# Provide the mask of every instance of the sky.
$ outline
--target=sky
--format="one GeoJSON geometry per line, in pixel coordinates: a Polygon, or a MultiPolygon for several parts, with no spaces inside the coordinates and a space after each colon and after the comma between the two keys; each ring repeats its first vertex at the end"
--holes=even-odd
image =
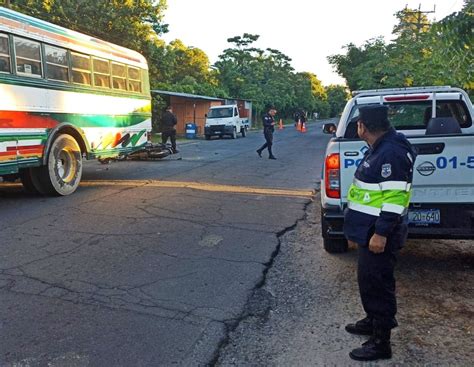
{"type": "Polygon", "coordinates": [[[167,9],[164,14],[164,23],[169,24],[169,32],[161,37],[168,43],[175,39],[180,39],[185,45],[200,48],[207,54],[212,65],[216,61],[223,50],[232,45],[226,39],[248,33],[260,35],[259,40],[253,45],[263,49],[270,48],[277,49],[292,59],[291,64],[296,72],[313,72],[324,85],[344,84],[344,80],[335,72],[327,60],[327,56],[344,53],[343,46],[352,43],[360,47],[366,41],[382,35],[387,43],[394,38],[391,33],[397,22],[394,14],[406,7],[417,9],[421,5],[421,11],[436,11],[427,15],[430,20],[439,20],[452,13],[462,9],[463,0],[295,0],[167,0],[167,9]]]}

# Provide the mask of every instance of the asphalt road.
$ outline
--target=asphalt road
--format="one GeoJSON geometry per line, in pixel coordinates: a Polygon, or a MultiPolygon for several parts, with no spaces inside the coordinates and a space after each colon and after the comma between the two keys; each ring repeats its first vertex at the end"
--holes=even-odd
{"type": "Polygon", "coordinates": [[[18,185],[0,185],[0,366],[121,366],[200,365],[216,362],[230,332],[244,318],[247,300],[261,284],[279,248],[279,237],[295,227],[298,220],[304,218],[305,210],[318,186],[324,149],[329,136],[321,134],[321,122],[308,125],[308,132],[303,134],[289,127],[275,133],[275,151],[278,161],[258,157],[254,150],[263,143],[262,133],[251,133],[246,138],[198,140],[178,146],[180,153],[159,161],[128,161],[102,165],[96,162],[86,162],[81,186],[73,196],[59,198],[27,196],[18,185]]]}

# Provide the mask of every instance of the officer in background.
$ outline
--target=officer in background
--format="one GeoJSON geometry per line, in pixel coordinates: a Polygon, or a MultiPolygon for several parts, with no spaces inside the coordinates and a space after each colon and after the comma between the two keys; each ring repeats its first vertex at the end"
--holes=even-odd
{"type": "Polygon", "coordinates": [[[162,144],[166,144],[170,137],[173,153],[178,153],[176,145],[176,129],[175,127],[177,123],[177,119],[173,112],[172,107],[168,106],[162,117],[162,144]]]}
{"type": "Polygon", "coordinates": [[[354,323],[346,325],[346,329],[349,333],[361,335],[370,335],[370,339],[359,348],[352,350],[350,357],[356,360],[366,361],[391,358],[392,354],[390,342],[391,329],[398,325],[395,317],[397,310],[394,271],[398,251],[404,244],[407,234],[407,209],[409,204],[414,162],[417,154],[404,135],[397,133],[388,120],[388,107],[381,105],[369,105],[359,109],[360,116],[357,122],[357,133],[370,147],[357,169],[351,186],[348,193],[348,208],[345,213],[344,226],[345,236],[352,245],[358,244],[358,282],[361,300],[367,317],[354,323]]]}
{"type": "Polygon", "coordinates": [[[262,151],[267,148],[269,153],[269,159],[275,160],[277,158],[272,154],[273,136],[275,122],[274,117],[277,111],[275,107],[271,106],[268,111],[263,117],[263,126],[264,136],[266,141],[265,144],[256,151],[259,156],[262,157],[262,151]]]}

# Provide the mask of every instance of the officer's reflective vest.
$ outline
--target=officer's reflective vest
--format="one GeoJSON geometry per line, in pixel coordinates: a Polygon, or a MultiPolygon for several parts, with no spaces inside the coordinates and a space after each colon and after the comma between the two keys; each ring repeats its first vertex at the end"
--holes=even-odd
{"type": "Polygon", "coordinates": [[[355,178],[348,192],[348,207],[353,210],[378,217],[382,211],[394,213],[400,215],[405,215],[408,209],[411,193],[411,183],[404,181],[385,181],[377,183],[367,183],[355,178]]]}

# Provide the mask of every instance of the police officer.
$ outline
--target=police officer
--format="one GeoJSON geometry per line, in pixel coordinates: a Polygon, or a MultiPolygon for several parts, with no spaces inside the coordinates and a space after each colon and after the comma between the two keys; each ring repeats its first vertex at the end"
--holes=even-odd
{"type": "Polygon", "coordinates": [[[272,154],[273,136],[275,122],[274,117],[277,111],[275,107],[271,106],[268,111],[263,117],[263,127],[264,135],[266,142],[256,151],[259,156],[262,157],[262,151],[267,147],[269,154],[269,159],[275,160],[277,158],[272,154]]]}
{"type": "Polygon", "coordinates": [[[175,127],[177,123],[177,119],[173,112],[172,107],[168,106],[162,117],[162,144],[166,144],[168,138],[170,138],[172,146],[173,153],[178,153],[176,145],[176,129],[175,127]]]}
{"type": "Polygon", "coordinates": [[[366,314],[365,319],[346,325],[346,330],[350,333],[362,335],[370,335],[370,339],[360,347],[351,351],[350,358],[365,361],[391,358],[390,334],[392,329],[398,325],[395,317],[397,310],[394,271],[397,253],[406,240],[407,230],[407,209],[409,204],[414,162],[416,154],[413,148],[406,138],[392,128],[388,119],[388,107],[381,105],[369,105],[360,108],[357,124],[357,134],[368,144],[369,148],[355,173],[354,179],[348,193],[348,208],[345,213],[344,228],[345,235],[350,243],[358,245],[358,283],[362,305],[366,314]]]}

